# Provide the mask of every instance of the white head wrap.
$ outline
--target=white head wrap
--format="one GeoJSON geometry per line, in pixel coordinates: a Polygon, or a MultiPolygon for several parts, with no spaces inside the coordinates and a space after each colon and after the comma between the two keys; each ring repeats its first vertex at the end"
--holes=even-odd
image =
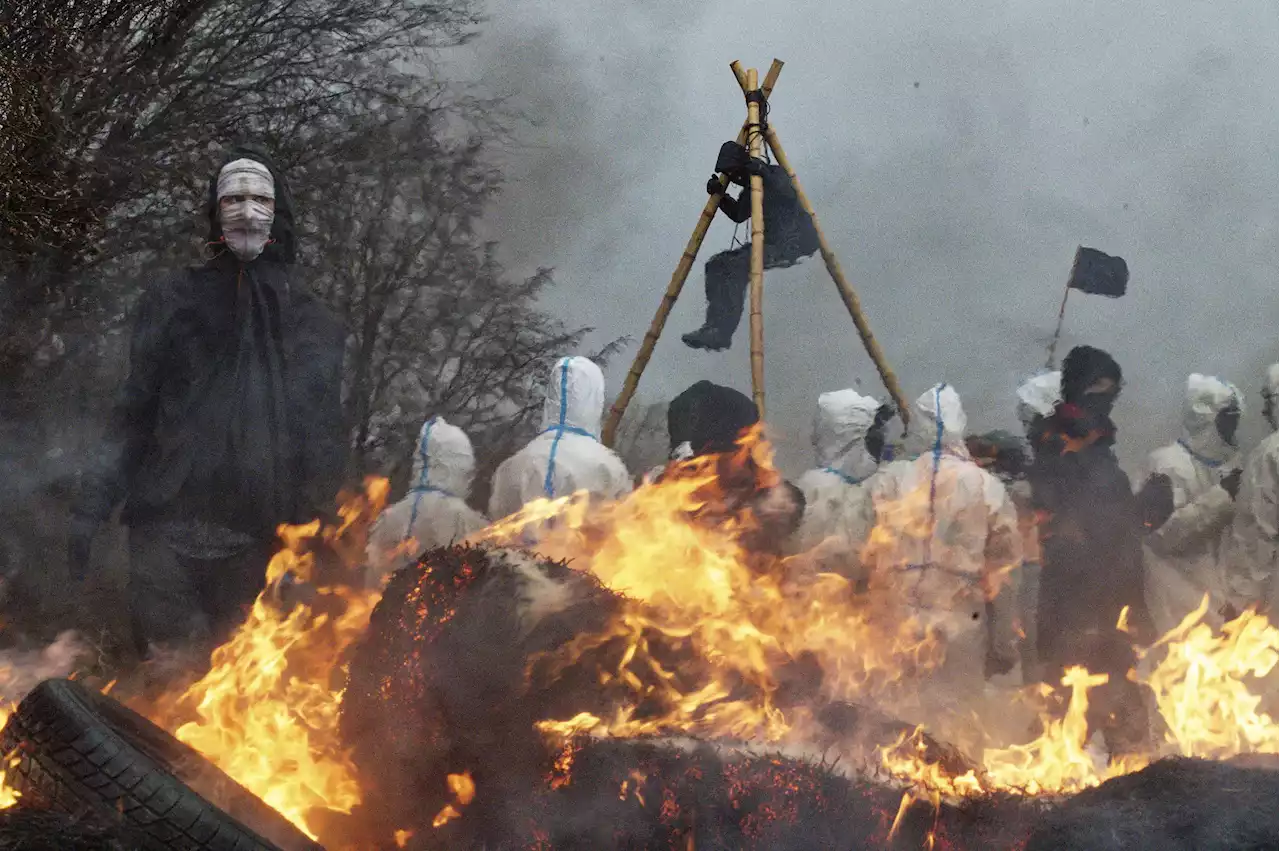
{"type": "MultiPolygon", "coordinates": [[[[235,256],[246,263],[260,255],[269,240],[274,218],[274,209],[253,197],[227,204],[219,204],[218,214],[224,241],[235,256]]],[[[274,199],[274,179],[266,166],[254,160],[242,158],[231,162],[221,169],[217,182],[217,194],[219,199],[238,196],[256,196],[274,199]]]]}
{"type": "Polygon", "coordinates": [[[263,164],[251,159],[243,158],[228,163],[221,169],[217,182],[217,195],[219,199],[229,196],[250,195],[274,199],[274,179],[269,169],[263,164]]]}

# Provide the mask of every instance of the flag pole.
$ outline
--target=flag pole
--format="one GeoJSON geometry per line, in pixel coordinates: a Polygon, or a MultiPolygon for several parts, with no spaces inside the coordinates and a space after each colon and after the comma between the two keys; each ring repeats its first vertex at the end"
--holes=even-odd
{"type": "Polygon", "coordinates": [[[1055,356],[1056,348],[1063,326],[1067,301],[1079,262],[1082,248],[1078,246],[1064,291],[1058,315],[1057,324],[1054,334],[1048,349],[1048,355],[1046,363],[1046,369],[1053,369],[1055,365],[1055,356]]]}

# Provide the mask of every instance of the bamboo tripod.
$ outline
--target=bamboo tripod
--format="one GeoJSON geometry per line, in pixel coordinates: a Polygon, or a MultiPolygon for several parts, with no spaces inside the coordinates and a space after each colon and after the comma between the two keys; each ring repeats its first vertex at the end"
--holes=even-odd
{"type": "MultiPolygon", "coordinates": [[[[904,424],[908,421],[909,413],[896,378],[871,331],[855,292],[847,280],[770,122],[761,122],[761,112],[772,92],[784,63],[775,58],[761,86],[756,68],[744,70],[736,59],[730,66],[747,101],[747,118],[737,137],[738,144],[746,144],[753,159],[762,159],[766,143],[777,162],[790,178],[802,207],[810,217],[818,238],[821,255],[862,341],[895,405],[904,424]]],[[[612,405],[603,430],[602,441],[612,447],[622,417],[634,394],[671,311],[687,279],[729,180],[725,174],[719,176],[721,192],[709,197],[683,253],[617,398],[612,405]]],[[[763,292],[764,236],[762,176],[752,175],[751,179],[751,245],[749,291],[750,351],[753,397],[762,420],[765,414],[764,381],[763,292]]]]}

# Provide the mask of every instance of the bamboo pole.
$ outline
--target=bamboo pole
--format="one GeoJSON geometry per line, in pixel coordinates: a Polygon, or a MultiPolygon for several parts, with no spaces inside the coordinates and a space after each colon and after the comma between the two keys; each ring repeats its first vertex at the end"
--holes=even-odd
{"type": "MultiPolygon", "coordinates": [[[[758,173],[750,176],[752,233],[751,239],[749,291],[750,299],[750,356],[753,396],[761,420],[765,417],[763,300],[763,289],[765,226],[763,211],[763,179],[758,173]]],[[[761,103],[750,98],[747,103],[747,117],[749,151],[753,159],[763,159],[764,141],[761,124],[761,103]]],[[[747,93],[756,91],[758,83],[757,69],[751,68],[746,73],[747,93]]]]}
{"type": "Polygon", "coordinates": [[[791,179],[799,201],[812,220],[819,242],[820,250],[828,271],[852,319],[867,352],[873,361],[885,386],[895,403],[904,426],[909,422],[910,413],[898,382],[870,328],[857,295],[845,277],[838,261],[827,240],[812,206],[800,183],[772,126],[767,124],[764,133],[765,139],[779,164],[791,179]]]}
{"type": "MultiPolygon", "coordinates": [[[[721,193],[709,197],[673,274],[667,288],[625,380],[622,389],[612,405],[602,431],[602,442],[612,448],[620,421],[634,395],[641,377],[691,269],[709,227],[718,209],[721,193]]],[[[767,99],[776,84],[784,63],[775,58],[761,88],[767,99]]],[[[747,128],[744,123],[737,136],[738,145],[747,143],[747,128]]],[[[722,189],[727,186],[729,180],[723,175],[719,175],[722,189]]]]}

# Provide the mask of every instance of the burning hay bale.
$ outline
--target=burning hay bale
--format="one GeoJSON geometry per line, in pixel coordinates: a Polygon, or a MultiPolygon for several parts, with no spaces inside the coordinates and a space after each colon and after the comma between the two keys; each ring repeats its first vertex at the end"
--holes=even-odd
{"type": "MultiPolygon", "coordinates": [[[[813,849],[916,849],[924,847],[930,835],[951,841],[950,848],[1007,848],[1026,835],[1040,809],[1033,803],[1011,797],[991,798],[937,811],[925,804],[912,805],[898,818],[902,797],[894,787],[865,778],[849,778],[831,764],[770,753],[753,753],[694,739],[577,739],[566,742],[518,810],[522,819],[506,839],[484,845],[489,849],[553,848],[557,851],[594,851],[598,849],[699,849],[703,851],[797,851],[813,849]]],[[[466,817],[409,848],[428,849],[479,847],[466,817]]]]}
{"type": "Polygon", "coordinates": [[[432,814],[452,801],[442,780],[447,774],[473,767],[488,778],[484,793],[493,796],[506,781],[527,784],[537,775],[545,755],[534,723],[543,718],[594,710],[603,714],[611,698],[590,666],[557,672],[554,688],[544,688],[536,669],[531,679],[525,673],[538,656],[568,643],[581,632],[601,629],[620,599],[584,573],[514,551],[458,547],[427,552],[417,565],[394,575],[372,617],[367,635],[354,656],[342,709],[342,732],[363,775],[366,799],[386,824],[430,828],[432,814]]]}
{"type": "Polygon", "coordinates": [[[1216,761],[1176,758],[1159,761],[1140,772],[1119,777],[1076,795],[1048,814],[1031,835],[1024,851],[1250,851],[1276,848],[1280,840],[1277,828],[1280,794],[1276,768],[1249,768],[1216,761]]]}
{"type": "MultiPolygon", "coordinates": [[[[371,618],[369,630],[352,659],[342,715],[343,736],[362,775],[368,817],[388,830],[431,833],[447,807],[460,808],[444,777],[473,774],[480,793],[463,821],[496,831],[488,841],[509,837],[512,818],[523,824],[536,817],[528,795],[539,786],[557,752],[552,742],[575,722],[547,723],[545,718],[588,719],[587,729],[625,713],[631,727],[671,715],[670,696],[697,693],[705,684],[706,661],[670,634],[638,627],[638,634],[625,636],[607,628],[629,600],[605,588],[588,573],[513,550],[459,547],[435,550],[393,577],[371,618]],[[653,663],[644,670],[625,666],[640,645],[653,663]]],[[[863,707],[821,700],[822,668],[802,655],[778,670],[777,706],[820,706],[814,714],[815,740],[821,746],[863,739],[866,750],[909,733],[912,728],[863,707]]],[[[930,740],[932,758],[958,774],[973,767],[960,753],[930,740]]],[[[756,685],[743,680],[726,693],[721,704],[749,698],[756,685]]]]}

